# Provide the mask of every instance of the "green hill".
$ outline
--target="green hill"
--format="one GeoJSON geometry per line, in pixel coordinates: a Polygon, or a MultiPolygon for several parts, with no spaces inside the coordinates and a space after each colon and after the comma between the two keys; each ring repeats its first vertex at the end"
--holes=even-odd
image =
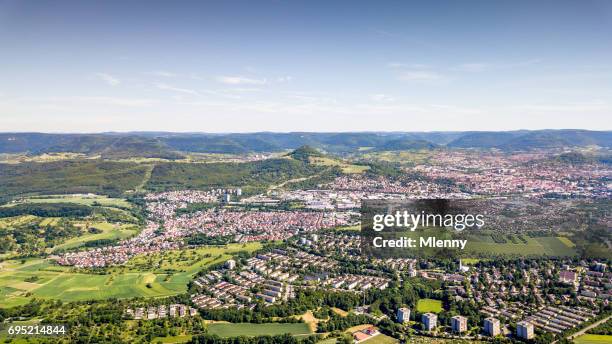
{"type": "Polygon", "coordinates": [[[316,149],[310,146],[306,145],[305,145],[288,154],[290,157],[296,160],[308,163],[312,157],[324,157],[324,154],[323,154],[316,149]]]}

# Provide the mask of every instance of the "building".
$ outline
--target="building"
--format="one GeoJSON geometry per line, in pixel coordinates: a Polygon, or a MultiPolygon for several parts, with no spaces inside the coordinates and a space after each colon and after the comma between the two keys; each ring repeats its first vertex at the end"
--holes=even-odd
{"type": "Polygon", "coordinates": [[[426,313],[422,315],[422,321],[424,325],[424,329],[427,331],[430,331],[434,329],[437,325],[437,315],[433,313],[426,313]]]}
{"type": "Polygon", "coordinates": [[[456,332],[457,333],[461,333],[467,331],[467,318],[459,315],[451,318],[451,323],[452,331],[456,332]]]}
{"type": "Polygon", "coordinates": [[[232,259],[225,261],[225,267],[230,270],[233,270],[236,266],[236,261],[232,259]]]}
{"type": "Polygon", "coordinates": [[[560,272],[559,276],[559,280],[561,283],[570,284],[576,284],[577,282],[577,275],[574,271],[565,270],[560,272]]]}
{"type": "Polygon", "coordinates": [[[532,339],[534,336],[534,325],[529,322],[525,321],[524,321],[517,323],[516,333],[519,338],[526,339],[532,339]]]}
{"type": "Polygon", "coordinates": [[[408,308],[399,308],[397,312],[397,321],[400,323],[408,323],[410,319],[410,309],[408,308]]]}
{"type": "Polygon", "coordinates": [[[500,323],[499,319],[498,319],[490,317],[485,319],[484,320],[484,332],[488,335],[492,337],[493,337],[497,336],[501,334],[501,330],[500,323]]]}

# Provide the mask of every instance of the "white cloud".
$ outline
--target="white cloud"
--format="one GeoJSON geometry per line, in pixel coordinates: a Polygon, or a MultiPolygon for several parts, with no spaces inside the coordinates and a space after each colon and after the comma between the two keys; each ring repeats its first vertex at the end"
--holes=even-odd
{"type": "Polygon", "coordinates": [[[543,60],[539,59],[531,59],[529,60],[521,61],[509,63],[487,63],[481,62],[467,63],[461,64],[449,69],[456,71],[465,72],[483,72],[492,70],[507,69],[520,67],[524,67],[540,63],[543,60]]]}
{"type": "Polygon", "coordinates": [[[161,90],[166,90],[181,93],[195,95],[199,94],[198,93],[197,91],[191,89],[181,88],[170,85],[163,83],[154,83],[155,87],[156,87],[161,90]]]}
{"type": "Polygon", "coordinates": [[[370,94],[370,99],[374,101],[381,102],[388,102],[396,100],[394,98],[394,97],[384,94],[372,94],[371,96],[370,94]]]}
{"type": "Polygon", "coordinates": [[[178,74],[172,72],[160,70],[158,71],[149,72],[148,74],[155,76],[173,78],[178,76],[178,74]]]}
{"type": "Polygon", "coordinates": [[[248,84],[253,85],[262,85],[267,84],[267,80],[265,79],[256,79],[248,78],[240,76],[218,76],[216,79],[217,81],[225,84],[236,85],[248,84]]]}
{"type": "Polygon", "coordinates": [[[116,86],[120,84],[121,82],[119,79],[109,74],[105,73],[95,73],[96,77],[107,83],[108,85],[112,86],[116,86]]]}
{"type": "Polygon", "coordinates": [[[453,70],[467,72],[483,72],[491,68],[491,65],[484,63],[465,63],[467,64],[462,64],[452,68],[453,70]]]}
{"type": "Polygon", "coordinates": [[[276,79],[276,81],[280,83],[289,82],[293,80],[293,77],[291,76],[281,76],[276,79]]]}
{"type": "Polygon", "coordinates": [[[402,81],[424,81],[424,82],[445,80],[447,78],[442,75],[436,72],[423,70],[411,70],[407,71],[403,71],[398,75],[398,79],[402,81]]]}

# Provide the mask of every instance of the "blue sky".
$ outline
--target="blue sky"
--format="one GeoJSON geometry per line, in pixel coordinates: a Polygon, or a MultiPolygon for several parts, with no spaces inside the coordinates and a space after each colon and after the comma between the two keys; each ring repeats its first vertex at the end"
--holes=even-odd
{"type": "Polygon", "coordinates": [[[494,130],[561,128],[612,129],[612,2],[608,1],[252,1],[140,1],[0,1],[0,131],[88,132],[148,130],[226,132],[281,131],[379,131],[494,130]]]}

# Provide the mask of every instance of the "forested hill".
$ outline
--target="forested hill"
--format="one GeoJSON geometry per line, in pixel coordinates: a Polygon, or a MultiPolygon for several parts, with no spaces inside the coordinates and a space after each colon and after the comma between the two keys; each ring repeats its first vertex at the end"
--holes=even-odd
{"type": "Polygon", "coordinates": [[[81,153],[91,155],[99,155],[104,158],[120,158],[134,156],[171,159],[181,158],[183,153],[193,152],[206,153],[226,153],[230,154],[245,153],[270,152],[292,150],[302,146],[308,146],[334,153],[351,153],[365,148],[380,150],[432,149],[440,147],[463,148],[496,148],[504,150],[525,150],[539,148],[554,148],[578,146],[591,146],[612,147],[612,131],[567,130],[512,131],[504,132],[397,132],[379,133],[371,132],[349,133],[306,133],[302,132],[280,133],[213,134],[201,133],[172,133],[154,132],[83,134],[6,133],[0,133],[0,153],[21,153],[36,154],[62,152],[81,153]]]}

